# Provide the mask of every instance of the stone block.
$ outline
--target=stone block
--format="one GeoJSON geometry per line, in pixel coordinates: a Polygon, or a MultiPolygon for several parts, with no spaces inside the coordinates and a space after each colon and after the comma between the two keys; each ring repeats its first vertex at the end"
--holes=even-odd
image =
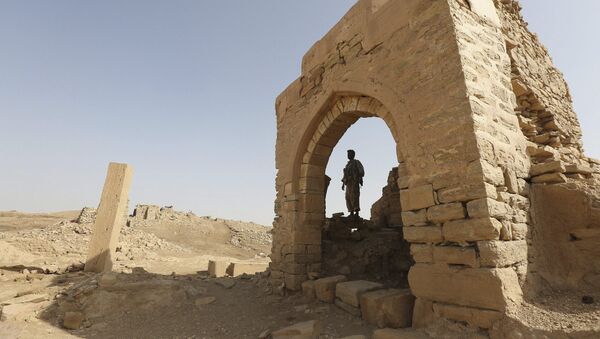
{"type": "Polygon", "coordinates": [[[208,272],[211,277],[222,277],[226,275],[227,274],[227,270],[230,265],[230,263],[225,261],[222,261],[210,260],[208,264],[208,272]]]}
{"type": "Polygon", "coordinates": [[[563,183],[567,181],[566,177],[564,174],[560,173],[547,173],[549,174],[545,174],[538,176],[532,178],[532,183],[539,183],[539,184],[543,183],[548,184],[563,183]]]}
{"type": "Polygon", "coordinates": [[[502,318],[503,314],[500,312],[466,307],[446,304],[434,303],[433,308],[436,316],[445,318],[461,322],[465,322],[472,326],[487,329],[491,328],[494,322],[502,318]]]}
{"type": "Polygon", "coordinates": [[[264,272],[270,265],[267,263],[231,263],[228,268],[227,272],[230,276],[235,277],[239,276],[243,274],[248,274],[252,275],[260,272],[264,272]]]}
{"type": "Polygon", "coordinates": [[[360,301],[360,306],[362,313],[362,318],[367,322],[374,325],[382,327],[385,325],[385,320],[384,315],[382,309],[382,304],[385,297],[391,296],[400,293],[400,290],[394,289],[385,289],[383,290],[378,290],[366,293],[361,296],[360,301]]]}
{"type": "Polygon", "coordinates": [[[284,273],[284,279],[285,287],[290,290],[295,291],[299,291],[302,287],[302,283],[308,279],[307,275],[305,274],[292,274],[284,273]]]}
{"type": "Polygon", "coordinates": [[[385,289],[364,293],[361,297],[360,303],[363,319],[369,323],[380,327],[384,327],[388,326],[396,328],[401,328],[410,327],[412,322],[412,314],[414,306],[414,298],[409,289],[402,290],[396,289],[385,289]]]}
{"type": "Polygon", "coordinates": [[[121,227],[125,225],[128,205],[128,195],[133,173],[132,167],[126,164],[110,163],[108,169],[93,229],[93,233],[90,242],[85,267],[85,272],[94,272],[98,273],[111,271],[113,264],[116,260],[115,256],[121,227]]]}
{"type": "Polygon", "coordinates": [[[438,200],[442,203],[460,202],[464,202],[476,199],[481,198],[489,197],[495,199],[497,196],[497,191],[494,185],[486,183],[483,184],[479,183],[480,184],[465,185],[453,187],[445,188],[438,191],[438,200]]]}
{"type": "Polygon", "coordinates": [[[339,308],[345,311],[354,316],[359,317],[361,316],[361,312],[360,308],[350,305],[344,302],[339,299],[336,299],[334,303],[339,308]]]}
{"type": "Polygon", "coordinates": [[[511,228],[512,234],[512,239],[515,240],[525,240],[527,236],[528,229],[528,225],[523,223],[513,223],[511,228]]]}
{"type": "Polygon", "coordinates": [[[409,284],[414,295],[419,298],[464,306],[482,308],[499,311],[504,311],[510,303],[520,303],[522,299],[522,294],[516,273],[512,268],[464,268],[446,267],[439,265],[416,264],[409,271],[409,284]]]}
{"type": "Polygon", "coordinates": [[[504,169],[504,177],[505,185],[507,188],[508,192],[515,194],[519,192],[519,186],[518,179],[515,172],[511,170],[506,169],[505,171],[504,169]]]}
{"type": "Polygon", "coordinates": [[[422,298],[415,298],[415,305],[413,310],[412,327],[415,328],[423,328],[427,327],[432,324],[435,320],[435,315],[433,309],[433,302],[422,298]]]}
{"type": "Polygon", "coordinates": [[[315,287],[315,280],[309,280],[305,281],[301,284],[302,290],[304,296],[310,299],[314,299],[316,298],[315,287]]]}
{"type": "Polygon", "coordinates": [[[67,328],[68,329],[76,330],[80,328],[83,322],[84,318],[84,314],[80,312],[66,312],[63,318],[63,327],[67,328]]]}
{"type": "Polygon", "coordinates": [[[489,217],[501,219],[510,219],[513,213],[511,208],[508,204],[489,198],[484,198],[467,202],[467,208],[468,214],[470,218],[485,218],[489,217]]]}
{"type": "Polygon", "coordinates": [[[309,321],[303,322],[274,331],[271,334],[272,339],[315,339],[319,338],[320,334],[320,324],[318,320],[313,320],[309,321]]]}
{"type": "Polygon", "coordinates": [[[336,286],[338,283],[346,281],[346,277],[342,275],[328,277],[315,280],[315,286],[314,284],[316,296],[318,300],[329,303],[333,303],[335,301],[336,291],[336,286]]]}
{"type": "Polygon", "coordinates": [[[484,180],[489,183],[496,186],[500,186],[504,185],[504,174],[501,168],[490,164],[486,161],[481,161],[482,168],[483,172],[484,180]]]}
{"type": "Polygon", "coordinates": [[[577,164],[575,164],[565,165],[566,173],[577,173],[587,175],[594,173],[594,171],[591,167],[577,164]]]}
{"type": "Polygon", "coordinates": [[[532,177],[537,176],[548,173],[565,173],[566,171],[565,165],[560,161],[550,161],[552,162],[547,162],[539,164],[532,165],[530,170],[530,174],[532,177]]]}
{"type": "Polygon", "coordinates": [[[474,248],[470,247],[446,246],[434,246],[433,249],[433,261],[436,263],[442,263],[451,264],[466,265],[471,267],[475,267],[479,266],[477,259],[476,253],[474,248]]]}
{"type": "Polygon", "coordinates": [[[446,241],[459,242],[491,240],[498,240],[499,238],[502,225],[498,220],[491,218],[479,218],[477,219],[468,219],[446,222],[443,227],[443,237],[446,241]]]}
{"type": "Polygon", "coordinates": [[[389,326],[393,328],[406,328],[411,326],[412,322],[412,317],[415,299],[408,288],[400,291],[400,293],[388,296],[383,298],[382,309],[384,315],[386,326],[389,326]]]}
{"type": "Polygon", "coordinates": [[[426,225],[427,223],[427,210],[425,209],[421,209],[423,210],[402,212],[401,214],[402,218],[402,224],[405,226],[419,226],[426,225]]]}
{"type": "Polygon", "coordinates": [[[410,252],[412,257],[415,262],[420,263],[429,263],[433,262],[433,246],[428,244],[410,244],[410,252]]]}
{"type": "Polygon", "coordinates": [[[360,307],[360,297],[363,293],[374,290],[383,288],[383,285],[379,283],[362,280],[356,281],[350,281],[338,283],[336,287],[336,297],[345,303],[355,307],[360,307]]]}
{"type": "Polygon", "coordinates": [[[438,226],[420,226],[418,227],[403,227],[403,233],[404,239],[409,242],[418,243],[440,243],[443,241],[442,232],[442,227],[438,226]]]}
{"type": "Polygon", "coordinates": [[[480,256],[480,262],[481,266],[490,267],[502,267],[509,266],[527,259],[527,245],[525,240],[520,240],[516,241],[483,241],[477,242],[480,256]]]}
{"type": "Polygon", "coordinates": [[[417,210],[429,207],[435,205],[433,194],[433,186],[429,184],[407,189],[405,189],[400,191],[401,206],[404,211],[408,211],[417,210]]]}
{"type": "Polygon", "coordinates": [[[448,203],[450,204],[445,204],[433,206],[427,209],[427,218],[430,222],[435,223],[441,223],[452,220],[463,219],[465,216],[465,211],[464,206],[460,203],[448,203]]]}

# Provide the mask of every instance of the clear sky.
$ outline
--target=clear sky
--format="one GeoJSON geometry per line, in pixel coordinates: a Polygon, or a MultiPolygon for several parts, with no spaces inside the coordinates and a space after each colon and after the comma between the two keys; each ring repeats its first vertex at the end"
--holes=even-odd
{"type": "MultiPolygon", "coordinates": [[[[302,55],[354,4],[355,0],[231,0],[209,1],[177,0],[80,1],[74,0],[0,0],[0,210],[49,211],[74,209],[97,205],[109,161],[130,163],[135,169],[130,202],[170,205],[199,214],[254,221],[270,225],[273,217],[275,120],[274,99],[299,74],[302,55]]],[[[587,154],[600,159],[599,117],[595,100],[600,90],[600,71],[597,15],[600,11],[600,1],[523,0],[524,12],[532,30],[538,33],[569,82],[584,133],[587,154]]],[[[395,161],[394,141],[382,121],[364,118],[349,130],[333,153],[327,173],[333,178],[328,204],[328,213],[344,210],[343,196],[338,186],[347,148],[355,148],[367,171],[363,205],[365,211],[376,200],[395,161]]]]}

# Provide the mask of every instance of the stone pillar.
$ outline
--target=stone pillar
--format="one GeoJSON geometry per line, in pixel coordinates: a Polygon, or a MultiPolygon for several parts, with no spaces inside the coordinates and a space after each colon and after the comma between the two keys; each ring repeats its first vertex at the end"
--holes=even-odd
{"type": "Polygon", "coordinates": [[[132,167],[126,164],[110,163],[101,198],[100,204],[98,209],[85,267],[85,271],[92,272],[102,272],[111,271],[121,228],[126,220],[126,213],[128,202],[128,194],[130,186],[132,174],[132,167]]]}

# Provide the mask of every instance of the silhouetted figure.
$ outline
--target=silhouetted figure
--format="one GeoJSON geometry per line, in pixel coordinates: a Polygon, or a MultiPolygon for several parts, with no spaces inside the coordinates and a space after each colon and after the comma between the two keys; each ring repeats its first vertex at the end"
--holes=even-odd
{"type": "Polygon", "coordinates": [[[347,153],[349,161],[345,167],[344,172],[342,190],[345,190],[345,195],[347,208],[351,216],[355,216],[358,217],[360,209],[360,188],[363,184],[364,168],[360,161],[355,159],[355,150],[348,150],[347,153]]]}

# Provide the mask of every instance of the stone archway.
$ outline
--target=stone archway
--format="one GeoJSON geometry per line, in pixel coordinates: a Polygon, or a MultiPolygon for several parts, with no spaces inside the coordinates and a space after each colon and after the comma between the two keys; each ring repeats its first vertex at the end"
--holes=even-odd
{"type": "Polygon", "coordinates": [[[386,122],[396,142],[402,180],[398,182],[404,237],[409,243],[415,264],[410,270],[409,282],[412,293],[417,297],[415,313],[425,320],[432,314],[488,328],[522,298],[523,269],[527,263],[527,247],[522,235],[529,226],[527,190],[531,164],[527,151],[528,144],[514,110],[515,97],[511,82],[511,64],[494,1],[486,0],[474,7],[461,0],[436,1],[422,0],[392,1],[360,0],[329,33],[313,46],[304,56],[301,75],[277,98],[276,191],[271,272],[272,282],[296,291],[311,273],[321,270],[321,226],[324,219],[324,172],[331,151],[346,129],[361,117],[379,116],[386,122]]]}
{"type": "MultiPolygon", "coordinates": [[[[315,232],[314,238],[319,236],[315,234],[320,232],[320,228],[325,217],[324,213],[325,191],[324,182],[325,171],[332,150],[350,126],[361,118],[372,117],[382,118],[389,128],[398,148],[399,139],[396,125],[390,112],[376,99],[368,96],[352,94],[346,95],[336,95],[329,109],[323,112],[318,118],[319,122],[312,133],[307,133],[310,137],[300,146],[295,167],[297,185],[299,194],[299,210],[308,217],[304,222],[308,229],[298,232],[315,232]]],[[[398,152],[398,162],[402,162],[398,152]]]]}

